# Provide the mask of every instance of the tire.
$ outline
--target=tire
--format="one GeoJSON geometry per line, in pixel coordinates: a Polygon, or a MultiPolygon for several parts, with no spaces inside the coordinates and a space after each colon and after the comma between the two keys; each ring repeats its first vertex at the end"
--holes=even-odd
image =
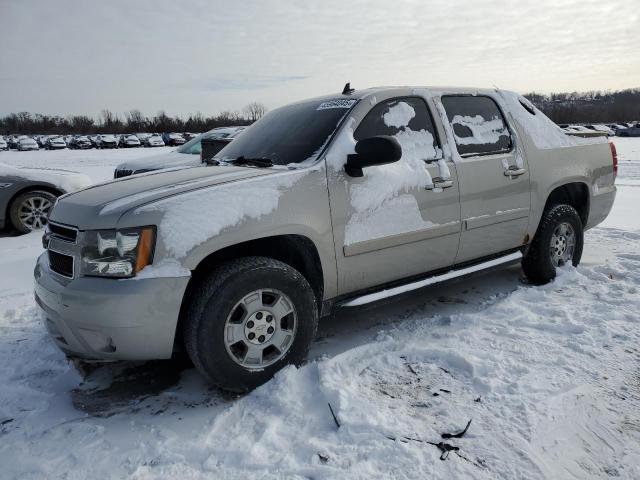
{"type": "Polygon", "coordinates": [[[565,204],[551,206],[544,213],[534,238],[527,252],[522,261],[522,267],[525,274],[531,283],[538,285],[546,284],[556,277],[556,268],[570,262],[574,266],[578,266],[582,255],[583,247],[583,227],[582,222],[575,208],[565,204]],[[573,238],[573,247],[570,252],[570,246],[573,238]]]}
{"type": "Polygon", "coordinates": [[[186,350],[197,369],[212,383],[223,389],[236,392],[243,392],[253,389],[269,380],[276,372],[288,364],[300,365],[304,360],[317,329],[318,315],[314,293],[308,282],[299,272],[283,262],[264,257],[246,257],[225,263],[216,269],[202,281],[194,291],[187,311],[183,333],[186,350]],[[269,342],[287,338],[280,344],[286,346],[280,350],[269,342]],[[249,353],[259,351],[259,360],[251,362],[249,353]],[[290,313],[279,318],[278,311],[286,312],[290,308],[290,313]],[[266,329],[270,325],[276,326],[276,331],[266,329]],[[257,328],[256,333],[249,331],[250,327],[257,328]],[[259,340],[265,343],[255,345],[259,340]]]}
{"type": "Polygon", "coordinates": [[[11,203],[9,207],[10,220],[14,228],[22,233],[26,233],[45,227],[49,211],[53,206],[56,200],[56,196],[48,191],[34,190],[19,194],[11,203]]]}

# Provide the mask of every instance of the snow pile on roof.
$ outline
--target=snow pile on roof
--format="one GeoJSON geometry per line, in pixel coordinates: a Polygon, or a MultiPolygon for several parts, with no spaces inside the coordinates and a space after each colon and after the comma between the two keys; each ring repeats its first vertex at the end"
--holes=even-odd
{"type": "Polygon", "coordinates": [[[526,99],[522,96],[514,92],[502,90],[497,90],[507,104],[508,110],[516,121],[520,124],[531,138],[536,147],[540,149],[548,149],[562,147],[578,146],[599,143],[607,143],[606,137],[594,137],[586,138],[568,135],[557,125],[526,99]],[[521,104],[523,103],[535,111],[534,116],[521,104]]]}
{"type": "Polygon", "coordinates": [[[496,117],[490,120],[486,119],[480,115],[468,116],[455,115],[452,120],[452,125],[459,125],[466,128],[471,132],[470,136],[459,137],[453,128],[456,141],[458,145],[493,144],[499,142],[501,136],[510,136],[505,125],[501,119],[496,117]]]}
{"type": "Polygon", "coordinates": [[[66,193],[73,192],[87,187],[92,183],[90,178],[86,175],[70,171],[46,168],[32,168],[11,166],[0,162],[0,177],[19,177],[33,181],[51,184],[66,193]]]}
{"type": "Polygon", "coordinates": [[[282,193],[292,186],[305,172],[288,171],[285,173],[272,175],[200,189],[154,202],[139,208],[134,212],[157,211],[163,212],[163,217],[158,228],[158,232],[169,254],[177,258],[185,257],[190,250],[217,235],[226,228],[235,226],[248,219],[257,219],[274,211],[277,207],[282,193]]]}

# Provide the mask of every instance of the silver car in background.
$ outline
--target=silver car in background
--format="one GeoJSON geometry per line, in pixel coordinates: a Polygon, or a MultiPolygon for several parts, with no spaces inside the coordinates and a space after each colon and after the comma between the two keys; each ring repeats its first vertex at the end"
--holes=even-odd
{"type": "MultiPolygon", "coordinates": [[[[129,176],[135,174],[148,172],[166,168],[185,166],[197,166],[202,164],[200,156],[202,149],[201,143],[203,139],[217,138],[230,140],[235,138],[247,127],[243,126],[234,126],[232,127],[218,127],[196,137],[173,151],[142,159],[134,160],[122,163],[117,166],[114,173],[114,178],[120,178],[129,176]]],[[[146,141],[151,142],[153,137],[149,137],[146,141]]]]}

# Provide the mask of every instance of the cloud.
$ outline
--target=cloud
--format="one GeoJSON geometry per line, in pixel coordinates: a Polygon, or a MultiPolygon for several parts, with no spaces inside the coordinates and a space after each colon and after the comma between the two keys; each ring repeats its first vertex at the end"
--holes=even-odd
{"type": "Polygon", "coordinates": [[[309,78],[308,76],[298,75],[290,75],[286,76],[261,76],[239,77],[216,77],[188,82],[183,84],[175,85],[179,88],[189,90],[201,90],[213,92],[228,90],[238,90],[245,91],[262,89],[276,85],[282,85],[294,81],[304,80],[309,78]]]}
{"type": "Polygon", "coordinates": [[[0,7],[0,44],[8,47],[3,50],[0,113],[15,111],[40,111],[44,113],[97,113],[104,107],[120,112],[135,108],[150,114],[161,109],[173,114],[240,109],[254,99],[272,108],[294,100],[339,91],[348,80],[357,88],[379,85],[429,85],[498,86],[523,91],[606,89],[638,86],[640,63],[637,46],[640,42],[640,14],[635,1],[623,0],[509,0],[408,0],[392,2],[385,0],[331,0],[296,2],[285,0],[248,0],[235,3],[217,0],[155,1],[151,0],[95,2],[79,0],[57,0],[53,2],[3,0],[0,7]]]}

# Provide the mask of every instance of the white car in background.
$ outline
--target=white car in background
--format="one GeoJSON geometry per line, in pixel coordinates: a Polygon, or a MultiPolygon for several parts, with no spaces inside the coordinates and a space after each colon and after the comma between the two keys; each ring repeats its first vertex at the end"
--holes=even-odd
{"type": "Polygon", "coordinates": [[[585,125],[586,128],[595,131],[604,132],[608,136],[614,136],[615,132],[610,128],[604,125],[598,124],[593,124],[591,125],[585,125]]]}
{"type": "Polygon", "coordinates": [[[0,150],[8,150],[8,144],[4,138],[0,137],[0,150]]]}
{"type": "Polygon", "coordinates": [[[48,150],[64,149],[67,148],[67,144],[63,138],[64,137],[49,137],[45,142],[45,148],[48,150]]]}
{"type": "Polygon", "coordinates": [[[122,135],[119,142],[118,146],[124,148],[129,148],[140,147],[141,143],[137,136],[133,134],[129,134],[131,135],[122,135]]]}
{"type": "Polygon", "coordinates": [[[143,143],[144,146],[153,147],[162,147],[166,146],[162,138],[159,134],[153,134],[146,138],[144,142],[143,143]]]}
{"type": "Polygon", "coordinates": [[[20,151],[24,151],[39,150],[39,148],[38,144],[34,139],[27,137],[20,139],[17,144],[17,150],[20,151]]]}

